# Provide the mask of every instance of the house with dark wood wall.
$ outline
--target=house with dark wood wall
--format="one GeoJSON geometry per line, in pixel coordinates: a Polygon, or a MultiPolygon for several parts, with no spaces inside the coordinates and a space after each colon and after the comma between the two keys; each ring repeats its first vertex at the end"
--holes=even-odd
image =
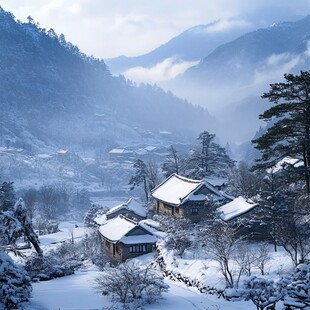
{"type": "Polygon", "coordinates": [[[177,218],[187,218],[194,222],[197,222],[203,219],[209,212],[208,207],[210,207],[210,201],[215,202],[221,205],[226,203],[232,200],[233,198],[218,190],[205,180],[195,180],[183,177],[177,174],[173,174],[151,191],[155,202],[155,213],[160,214],[173,216],[177,218]]]}
{"type": "Polygon", "coordinates": [[[151,231],[147,229],[146,225],[140,224],[121,215],[108,221],[101,226],[100,225],[99,232],[103,246],[112,259],[120,262],[125,260],[129,258],[133,258],[138,256],[144,254],[152,252],[155,244],[156,244],[157,238],[151,231]]]}

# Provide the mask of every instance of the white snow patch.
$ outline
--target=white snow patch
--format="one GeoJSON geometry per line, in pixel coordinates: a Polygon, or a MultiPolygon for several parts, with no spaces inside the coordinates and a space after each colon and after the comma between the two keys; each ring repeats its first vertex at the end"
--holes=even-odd
{"type": "Polygon", "coordinates": [[[218,208],[218,210],[221,214],[222,220],[226,221],[230,220],[236,217],[248,212],[252,209],[258,205],[258,204],[250,200],[248,200],[241,196],[239,196],[232,201],[218,208]]]}

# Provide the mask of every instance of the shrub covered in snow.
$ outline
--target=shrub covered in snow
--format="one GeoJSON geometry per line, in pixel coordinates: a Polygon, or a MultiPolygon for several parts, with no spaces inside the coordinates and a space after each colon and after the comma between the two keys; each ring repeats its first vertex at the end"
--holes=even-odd
{"type": "Polygon", "coordinates": [[[281,299],[283,295],[282,293],[282,289],[281,285],[277,285],[273,280],[265,279],[254,276],[245,280],[244,286],[244,290],[241,295],[247,300],[251,300],[255,304],[256,308],[260,310],[269,309],[275,309],[275,304],[281,299]]]}
{"type": "Polygon", "coordinates": [[[120,302],[126,304],[139,301],[140,305],[147,303],[153,303],[161,296],[162,291],[167,291],[168,287],[163,281],[163,279],[159,272],[151,266],[138,264],[137,262],[127,262],[115,267],[106,267],[103,274],[96,279],[96,287],[97,291],[105,295],[108,295],[120,302]]]}
{"type": "Polygon", "coordinates": [[[59,227],[58,229],[59,224],[58,222],[54,220],[50,220],[45,217],[38,215],[33,220],[33,225],[34,227],[37,231],[39,235],[43,235],[55,233],[59,231],[59,227]]]}
{"type": "Polygon", "coordinates": [[[74,267],[69,263],[65,263],[56,256],[51,255],[45,256],[39,256],[35,254],[26,259],[25,268],[30,276],[32,281],[38,281],[38,280],[42,281],[69,275],[74,273],[74,267]]]}
{"type": "Polygon", "coordinates": [[[108,256],[107,256],[106,252],[102,246],[102,242],[100,239],[98,232],[94,230],[90,233],[85,235],[83,239],[78,243],[78,248],[80,253],[80,257],[84,259],[88,259],[89,260],[96,265],[101,269],[104,267],[109,260],[108,256]]]}
{"type": "Polygon", "coordinates": [[[288,285],[286,289],[284,301],[285,309],[310,309],[310,264],[301,264],[296,267],[295,272],[292,279],[290,284],[288,285]]]}
{"type": "Polygon", "coordinates": [[[6,309],[15,309],[20,303],[28,300],[30,296],[32,289],[30,282],[30,278],[24,268],[15,264],[9,256],[3,252],[0,252],[0,305],[3,304],[6,309]]]}
{"type": "Polygon", "coordinates": [[[165,244],[168,249],[170,249],[174,250],[175,254],[182,256],[183,255],[185,250],[191,246],[191,242],[189,238],[188,239],[188,235],[185,231],[181,230],[182,231],[177,231],[173,233],[169,233],[166,238],[165,240],[165,244]]]}

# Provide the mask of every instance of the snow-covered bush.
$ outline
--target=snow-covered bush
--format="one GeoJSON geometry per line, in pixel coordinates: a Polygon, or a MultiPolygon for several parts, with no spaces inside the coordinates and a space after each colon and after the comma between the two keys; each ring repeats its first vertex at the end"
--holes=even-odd
{"type": "Polygon", "coordinates": [[[44,256],[39,256],[34,254],[26,260],[25,267],[32,281],[38,281],[38,280],[42,281],[74,274],[74,269],[71,263],[65,263],[52,255],[44,256]]]}
{"type": "Polygon", "coordinates": [[[107,256],[106,252],[102,246],[102,242],[100,239],[98,232],[94,230],[94,231],[90,233],[85,235],[81,241],[77,244],[80,254],[81,258],[90,260],[101,269],[104,267],[109,260],[108,256],[107,256]]]}
{"type": "Polygon", "coordinates": [[[285,309],[310,309],[310,264],[301,264],[296,267],[295,272],[290,284],[287,287],[285,291],[285,296],[284,301],[285,309]]]}
{"type": "Polygon", "coordinates": [[[192,223],[189,219],[181,218],[175,218],[170,216],[164,215],[157,215],[157,214],[152,217],[155,221],[160,223],[160,229],[168,233],[175,233],[173,232],[184,230],[182,231],[188,230],[192,227],[192,223]]]}
{"type": "Polygon", "coordinates": [[[59,227],[59,222],[58,222],[54,220],[48,220],[47,218],[40,215],[37,215],[33,220],[33,225],[35,229],[38,233],[39,235],[43,235],[55,233],[59,231],[58,225],[59,227]]]}
{"type": "Polygon", "coordinates": [[[167,248],[167,249],[171,249],[174,250],[175,254],[182,256],[183,255],[185,250],[191,246],[191,242],[187,234],[184,230],[180,230],[182,231],[177,231],[173,233],[169,233],[166,238],[165,240],[165,244],[167,248]]]}
{"type": "Polygon", "coordinates": [[[15,309],[22,302],[27,301],[30,297],[32,289],[30,282],[30,278],[24,268],[15,264],[9,256],[3,252],[0,252],[0,305],[3,304],[6,309],[15,309]]]}
{"type": "Polygon", "coordinates": [[[106,267],[102,275],[96,279],[96,290],[104,295],[110,296],[114,299],[124,304],[133,303],[131,302],[139,301],[141,305],[147,303],[153,303],[160,297],[162,292],[168,290],[168,286],[163,281],[161,274],[150,265],[142,265],[135,262],[127,262],[115,267],[106,267]]]}
{"type": "Polygon", "coordinates": [[[270,309],[275,309],[275,304],[281,299],[283,295],[282,293],[282,289],[281,285],[277,285],[273,280],[265,279],[254,276],[245,280],[244,285],[244,289],[241,295],[247,300],[252,300],[252,301],[258,310],[270,309]]]}

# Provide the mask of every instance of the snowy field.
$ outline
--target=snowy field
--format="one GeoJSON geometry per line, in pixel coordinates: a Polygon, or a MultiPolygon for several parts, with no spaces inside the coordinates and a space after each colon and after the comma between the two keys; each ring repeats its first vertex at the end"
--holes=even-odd
{"type": "MultiPolygon", "coordinates": [[[[98,275],[98,271],[94,268],[89,267],[79,271],[74,275],[34,284],[33,287],[33,297],[26,307],[27,310],[65,310],[87,310],[101,309],[112,305],[108,298],[94,292],[92,287],[94,278],[98,275]]],[[[197,293],[194,289],[191,290],[181,283],[165,280],[170,287],[169,292],[163,294],[163,298],[154,304],[144,306],[145,309],[169,309],[192,310],[196,309],[205,310],[209,309],[214,310],[220,309],[224,310],[233,309],[243,310],[254,309],[254,306],[249,302],[230,302],[208,295],[197,293]]]]}
{"type": "MultiPolygon", "coordinates": [[[[31,300],[25,305],[25,309],[30,310],[89,310],[102,309],[113,305],[110,299],[95,292],[94,287],[94,279],[101,273],[94,265],[87,263],[73,275],[33,284],[33,291],[31,300]]],[[[229,302],[211,295],[199,293],[197,289],[188,287],[180,282],[172,281],[166,278],[165,281],[170,287],[168,292],[163,294],[163,298],[159,300],[154,304],[144,306],[144,309],[169,309],[192,310],[196,309],[205,310],[223,310],[234,309],[243,310],[256,309],[252,302],[240,301],[229,302]]],[[[72,235],[77,241],[89,230],[81,224],[74,222],[65,222],[60,225],[60,232],[51,235],[41,236],[42,245],[45,251],[53,248],[60,242],[71,239],[72,235]]],[[[194,259],[185,259],[183,263],[180,263],[177,269],[186,275],[191,274],[197,278],[201,277],[202,267],[200,260],[194,259]]],[[[283,258],[283,253],[280,253],[273,258],[272,269],[282,268],[283,258]]],[[[213,268],[213,272],[209,274],[211,282],[219,279],[219,274],[215,273],[213,268]]],[[[149,254],[138,258],[143,261],[153,258],[153,254],[149,254]]],[[[282,309],[279,303],[276,309],[282,309]]],[[[208,269],[203,272],[208,273],[208,269]]]]}

